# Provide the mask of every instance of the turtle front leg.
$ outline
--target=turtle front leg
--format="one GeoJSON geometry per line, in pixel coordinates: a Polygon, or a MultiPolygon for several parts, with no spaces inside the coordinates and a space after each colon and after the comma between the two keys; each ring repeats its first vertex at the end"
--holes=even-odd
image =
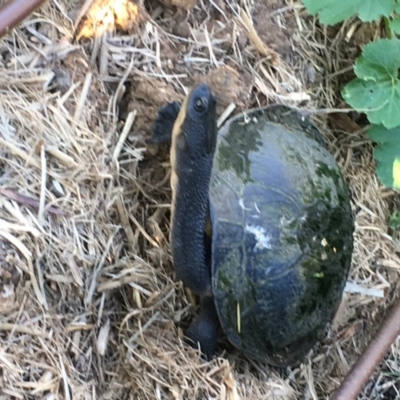
{"type": "Polygon", "coordinates": [[[170,144],[172,137],[172,130],[180,110],[180,105],[176,100],[167,104],[160,108],[157,116],[154,122],[152,130],[152,137],[145,141],[149,144],[170,144]]]}
{"type": "Polygon", "coordinates": [[[200,347],[201,352],[204,354],[207,360],[211,360],[214,354],[217,342],[217,338],[220,327],[220,323],[214,303],[213,298],[209,296],[204,296],[200,302],[200,311],[197,317],[194,319],[186,332],[186,336],[190,345],[195,348],[200,347]]]}

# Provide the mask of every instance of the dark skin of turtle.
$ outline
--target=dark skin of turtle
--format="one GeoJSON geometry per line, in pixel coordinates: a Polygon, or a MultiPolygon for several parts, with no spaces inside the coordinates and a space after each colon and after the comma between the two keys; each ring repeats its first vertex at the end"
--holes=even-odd
{"type": "Polygon", "coordinates": [[[213,157],[215,153],[217,135],[216,118],[216,100],[207,85],[201,83],[189,93],[181,107],[177,102],[169,103],[160,109],[158,117],[153,126],[153,137],[147,142],[160,144],[171,143],[170,159],[172,168],[171,177],[172,196],[170,241],[174,269],[178,278],[200,298],[200,311],[185,334],[191,345],[196,346],[198,342],[202,351],[209,360],[214,354],[218,332],[220,325],[213,300],[212,294],[211,263],[211,235],[210,210],[208,196],[213,157]]]}
{"type": "Polygon", "coordinates": [[[231,343],[250,357],[277,366],[295,365],[313,348],[334,315],[340,302],[351,262],[354,224],[350,206],[349,191],[334,159],[329,153],[317,128],[295,111],[280,105],[251,110],[233,117],[217,134],[214,98],[206,84],[201,84],[192,90],[180,108],[176,101],[162,108],[154,125],[152,142],[157,143],[171,142],[172,189],[173,187],[171,242],[173,262],[177,277],[200,297],[200,311],[185,334],[194,344],[198,344],[207,358],[211,358],[215,351],[218,330],[221,326],[231,343]],[[199,114],[195,105],[200,97],[207,103],[207,110],[199,114]]]}

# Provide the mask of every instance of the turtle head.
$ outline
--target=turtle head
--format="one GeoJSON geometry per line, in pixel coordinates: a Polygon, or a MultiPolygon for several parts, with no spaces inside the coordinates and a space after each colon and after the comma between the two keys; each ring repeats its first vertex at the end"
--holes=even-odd
{"type": "Polygon", "coordinates": [[[175,123],[172,134],[173,142],[175,141],[178,150],[185,153],[191,159],[214,154],[217,136],[216,109],[217,100],[206,83],[200,83],[192,89],[184,101],[181,108],[175,123]]]}

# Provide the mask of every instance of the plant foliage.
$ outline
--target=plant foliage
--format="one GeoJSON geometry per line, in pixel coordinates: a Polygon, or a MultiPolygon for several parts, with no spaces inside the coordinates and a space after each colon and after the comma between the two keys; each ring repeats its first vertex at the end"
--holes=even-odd
{"type": "Polygon", "coordinates": [[[314,15],[318,14],[322,23],[332,25],[358,15],[363,22],[377,21],[383,18],[385,25],[387,38],[379,39],[364,46],[362,53],[356,60],[354,67],[356,78],[346,84],[341,93],[346,102],[357,111],[365,113],[372,125],[367,134],[377,145],[374,151],[374,156],[378,163],[377,170],[378,177],[384,185],[400,191],[400,41],[395,35],[400,33],[400,0],[302,0],[310,14],[314,15]]]}
{"type": "Polygon", "coordinates": [[[385,186],[400,190],[400,127],[389,129],[381,125],[372,125],[368,132],[368,135],[370,139],[378,143],[378,145],[374,150],[374,157],[378,162],[377,173],[381,181],[385,186]]]}
{"type": "Polygon", "coordinates": [[[319,14],[320,23],[331,25],[341,22],[354,16],[358,15],[362,21],[369,22],[391,14],[394,10],[396,6],[396,0],[302,0],[308,12],[313,15],[319,14]]]}
{"type": "Polygon", "coordinates": [[[399,34],[400,32],[400,17],[396,17],[390,21],[390,27],[395,33],[399,34]]]}
{"type": "Polygon", "coordinates": [[[400,125],[400,81],[398,77],[400,65],[400,40],[396,39],[391,40],[387,39],[382,39],[365,46],[360,57],[356,60],[354,70],[357,78],[348,83],[342,91],[342,95],[346,102],[359,112],[365,112],[370,122],[374,124],[382,124],[388,128],[393,128],[400,125]]]}

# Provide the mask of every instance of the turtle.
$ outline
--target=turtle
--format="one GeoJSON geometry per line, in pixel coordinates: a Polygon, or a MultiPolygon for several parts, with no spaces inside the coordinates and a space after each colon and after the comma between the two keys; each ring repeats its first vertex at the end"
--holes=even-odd
{"type": "Polygon", "coordinates": [[[298,111],[286,105],[276,104],[246,110],[233,116],[218,129],[216,111],[217,99],[207,83],[201,82],[193,86],[181,104],[176,101],[164,104],[158,111],[152,130],[151,143],[169,144],[171,169],[171,199],[170,243],[173,267],[176,275],[199,299],[199,311],[184,334],[188,342],[197,347],[209,361],[215,354],[219,332],[224,333],[230,343],[245,355],[274,366],[283,367],[297,364],[314,348],[334,316],[342,298],[352,259],[354,223],[350,190],[319,129],[298,111]]]}

